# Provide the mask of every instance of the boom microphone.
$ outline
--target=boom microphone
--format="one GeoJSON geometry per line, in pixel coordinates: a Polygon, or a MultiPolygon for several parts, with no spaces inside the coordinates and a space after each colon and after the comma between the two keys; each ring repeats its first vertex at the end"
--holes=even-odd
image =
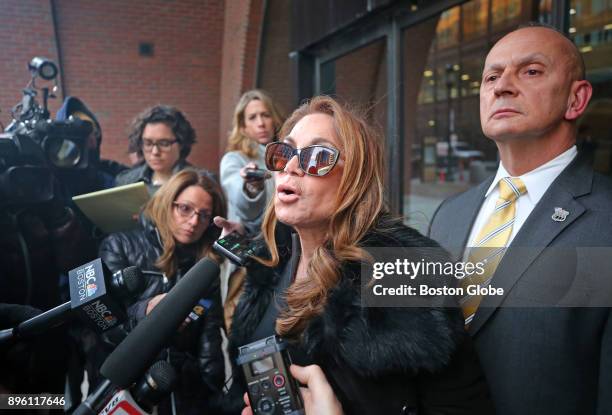
{"type": "Polygon", "coordinates": [[[109,356],[100,369],[100,373],[114,384],[125,389],[135,382],[153,361],[161,350],[172,338],[181,324],[201,297],[206,297],[218,276],[219,270],[218,264],[208,258],[204,258],[194,265],[176,284],[146,318],[141,321],[135,328],[116,348],[109,356]]]}
{"type": "Polygon", "coordinates": [[[69,272],[70,294],[71,301],[67,302],[20,323],[14,328],[0,331],[0,343],[16,337],[28,337],[37,335],[47,330],[62,324],[74,313],[97,332],[104,332],[116,326],[125,319],[125,312],[110,293],[117,294],[134,293],[139,291],[143,282],[137,267],[128,267],[112,275],[99,258],[72,270],[69,272]]]}

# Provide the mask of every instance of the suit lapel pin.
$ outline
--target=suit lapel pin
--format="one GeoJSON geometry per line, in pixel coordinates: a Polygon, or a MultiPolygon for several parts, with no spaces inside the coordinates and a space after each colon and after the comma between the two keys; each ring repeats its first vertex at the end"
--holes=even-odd
{"type": "Polygon", "coordinates": [[[569,212],[559,207],[555,207],[554,213],[551,217],[554,221],[561,222],[565,221],[566,219],[569,214],[569,212]]]}

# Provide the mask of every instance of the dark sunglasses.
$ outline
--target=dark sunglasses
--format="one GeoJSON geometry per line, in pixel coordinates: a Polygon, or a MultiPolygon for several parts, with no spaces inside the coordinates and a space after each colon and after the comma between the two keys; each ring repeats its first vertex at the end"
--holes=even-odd
{"type": "Polygon", "coordinates": [[[338,161],[339,155],[339,150],[321,145],[313,145],[298,149],[286,143],[278,142],[273,142],[266,145],[265,160],[267,169],[271,171],[282,171],[291,159],[296,155],[298,156],[298,163],[301,170],[306,174],[312,176],[323,176],[329,173],[338,161]]]}

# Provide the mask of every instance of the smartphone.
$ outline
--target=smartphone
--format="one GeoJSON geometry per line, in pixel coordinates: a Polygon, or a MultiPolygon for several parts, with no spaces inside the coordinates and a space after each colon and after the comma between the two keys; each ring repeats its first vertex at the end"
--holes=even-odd
{"type": "Polygon", "coordinates": [[[261,169],[251,169],[246,171],[246,179],[249,180],[261,180],[269,178],[270,176],[269,172],[265,170],[261,169]]]}
{"type": "Polygon", "coordinates": [[[224,256],[234,263],[239,266],[246,266],[255,252],[253,241],[248,236],[240,234],[237,232],[233,232],[217,240],[213,245],[213,249],[218,253],[224,256]]]}

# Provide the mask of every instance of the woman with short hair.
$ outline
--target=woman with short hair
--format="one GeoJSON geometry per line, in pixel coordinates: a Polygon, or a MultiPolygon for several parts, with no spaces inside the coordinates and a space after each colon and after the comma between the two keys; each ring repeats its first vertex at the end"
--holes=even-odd
{"type": "Polygon", "coordinates": [[[122,185],[144,181],[148,189],[151,195],[163,184],[169,180],[172,175],[190,165],[186,160],[196,139],[195,131],[185,116],[178,108],[166,105],[156,105],[145,110],[132,121],[129,134],[129,151],[134,152],[143,159],[143,163],[120,173],[116,178],[117,185],[122,185]]]}

